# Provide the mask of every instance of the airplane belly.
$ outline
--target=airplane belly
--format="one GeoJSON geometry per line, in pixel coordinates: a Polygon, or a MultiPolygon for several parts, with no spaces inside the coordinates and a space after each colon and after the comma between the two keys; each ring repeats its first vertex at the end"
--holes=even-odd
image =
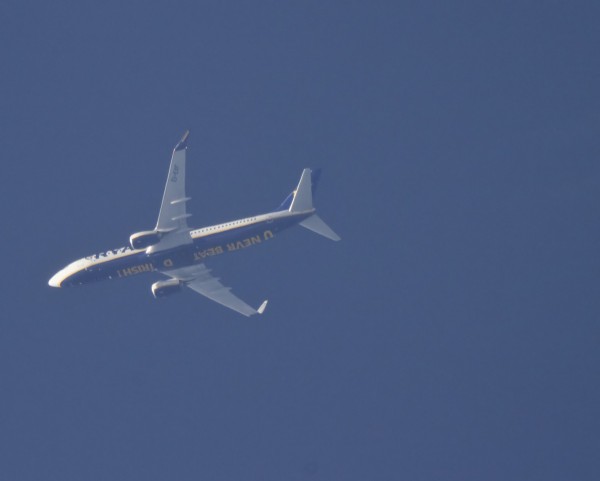
{"type": "Polygon", "coordinates": [[[191,244],[173,249],[162,251],[148,256],[149,261],[153,264],[155,270],[162,271],[187,266],[193,264],[194,260],[194,251],[193,244],[191,244]]]}
{"type": "Polygon", "coordinates": [[[117,258],[113,260],[109,260],[92,265],[85,269],[81,274],[81,283],[89,283],[101,280],[123,278],[154,271],[155,269],[154,265],[143,252],[132,257],[122,258],[117,258]]]}

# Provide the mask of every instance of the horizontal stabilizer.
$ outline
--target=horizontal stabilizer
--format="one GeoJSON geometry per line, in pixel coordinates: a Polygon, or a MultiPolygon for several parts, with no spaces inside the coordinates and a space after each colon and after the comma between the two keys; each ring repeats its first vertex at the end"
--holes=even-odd
{"type": "Polygon", "coordinates": [[[298,224],[308,229],[331,240],[336,241],[342,240],[321,218],[315,214],[306,219],[298,224]]]}

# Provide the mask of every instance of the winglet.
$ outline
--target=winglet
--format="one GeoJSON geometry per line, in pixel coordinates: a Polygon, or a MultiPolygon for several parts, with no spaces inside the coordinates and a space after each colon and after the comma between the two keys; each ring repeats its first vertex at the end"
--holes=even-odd
{"type": "Polygon", "coordinates": [[[257,310],[258,313],[261,314],[265,311],[268,301],[269,300],[265,300],[257,310]]]}
{"type": "Polygon", "coordinates": [[[178,143],[175,148],[175,151],[183,150],[183,149],[187,148],[187,140],[190,132],[191,131],[187,130],[186,131],[179,142],[178,143]]]}

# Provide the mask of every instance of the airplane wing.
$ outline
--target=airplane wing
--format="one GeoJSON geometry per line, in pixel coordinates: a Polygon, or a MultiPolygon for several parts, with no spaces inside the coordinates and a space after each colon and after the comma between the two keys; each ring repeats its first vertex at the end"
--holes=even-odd
{"type": "Polygon", "coordinates": [[[231,292],[231,288],[227,287],[220,283],[218,278],[214,277],[209,269],[203,264],[201,264],[161,272],[175,279],[182,281],[187,287],[200,294],[220,304],[246,316],[263,313],[266,307],[268,301],[266,299],[258,309],[254,309],[236,296],[231,292]]]}
{"type": "Polygon", "coordinates": [[[186,212],[186,202],[191,199],[185,195],[185,166],[187,145],[187,141],[190,131],[186,131],[180,141],[175,147],[173,151],[168,175],[156,228],[157,231],[168,232],[187,228],[187,217],[192,216],[186,212]]]}

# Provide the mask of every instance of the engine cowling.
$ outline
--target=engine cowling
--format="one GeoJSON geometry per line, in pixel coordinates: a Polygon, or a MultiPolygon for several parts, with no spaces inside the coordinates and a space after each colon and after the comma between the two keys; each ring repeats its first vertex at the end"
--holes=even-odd
{"type": "Polygon", "coordinates": [[[130,236],[130,244],[133,249],[143,249],[151,246],[156,244],[160,241],[161,235],[159,232],[153,231],[144,231],[135,233],[130,236]]]}
{"type": "Polygon", "coordinates": [[[170,279],[168,280],[155,282],[151,287],[153,296],[156,298],[160,298],[165,297],[180,291],[184,283],[176,279],[170,279]]]}

